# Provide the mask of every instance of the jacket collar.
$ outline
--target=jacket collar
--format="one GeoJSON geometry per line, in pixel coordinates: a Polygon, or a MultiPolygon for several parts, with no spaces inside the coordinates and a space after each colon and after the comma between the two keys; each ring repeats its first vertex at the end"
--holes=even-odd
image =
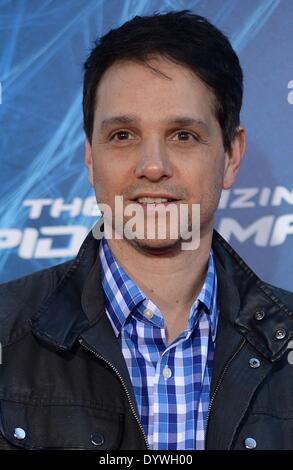
{"type": "Polygon", "coordinates": [[[288,343],[293,336],[293,294],[278,289],[262,281],[247,265],[243,260],[221,236],[218,232],[214,231],[213,244],[216,256],[216,267],[219,280],[219,309],[222,314],[247,340],[257,351],[271,361],[279,359],[287,349],[288,343]],[[277,339],[278,332],[286,333],[283,338],[277,339]],[[259,311],[263,316],[262,320],[257,319],[259,311]]]}
{"type": "Polygon", "coordinates": [[[99,243],[90,232],[83,243],[78,253],[77,257],[73,260],[65,274],[57,286],[51,294],[40,307],[31,319],[32,330],[35,335],[44,341],[55,347],[64,350],[70,350],[82,332],[95,325],[104,312],[104,302],[102,286],[99,280],[99,260],[97,256],[99,243]]]}
{"type": "MultiPolygon", "coordinates": [[[[293,295],[286,295],[286,306],[279,297],[267,284],[260,280],[225,240],[220,236],[218,232],[214,231],[212,244],[215,256],[215,262],[218,278],[218,297],[220,316],[248,340],[251,345],[268,359],[273,361],[279,358],[286,350],[288,342],[293,336],[292,322],[293,314],[293,295]],[[286,332],[284,339],[276,339],[276,333],[279,329],[286,332]],[[263,320],[257,320],[255,314],[259,311],[265,312],[263,320]]],[[[98,328],[105,312],[103,291],[100,279],[99,241],[94,238],[91,231],[81,247],[79,252],[61,281],[49,297],[31,319],[32,328],[35,335],[54,346],[66,350],[70,349],[82,333],[92,327],[98,328]]]]}

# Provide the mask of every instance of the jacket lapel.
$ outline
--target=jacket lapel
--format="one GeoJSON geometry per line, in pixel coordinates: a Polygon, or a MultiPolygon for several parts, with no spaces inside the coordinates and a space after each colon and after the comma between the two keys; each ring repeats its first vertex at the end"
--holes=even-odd
{"type": "Polygon", "coordinates": [[[215,259],[215,263],[217,275],[218,287],[217,298],[219,314],[216,339],[216,344],[213,365],[213,370],[211,388],[211,396],[212,396],[226,363],[230,358],[232,354],[239,346],[244,337],[236,332],[235,330],[232,319],[237,317],[240,307],[240,300],[238,291],[233,281],[225,270],[219,258],[216,253],[215,259]]]}

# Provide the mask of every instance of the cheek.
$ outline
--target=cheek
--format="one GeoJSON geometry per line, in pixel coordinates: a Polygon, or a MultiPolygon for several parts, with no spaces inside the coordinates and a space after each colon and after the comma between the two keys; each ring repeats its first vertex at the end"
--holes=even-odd
{"type": "Polygon", "coordinates": [[[205,162],[201,161],[195,162],[188,162],[182,163],[182,165],[177,167],[177,173],[179,176],[179,180],[182,186],[185,186],[191,196],[195,196],[198,197],[202,192],[206,190],[210,183],[212,173],[211,169],[205,162]]]}
{"type": "Polygon", "coordinates": [[[96,194],[97,199],[101,202],[108,202],[110,205],[114,199],[115,195],[119,195],[122,193],[127,181],[123,172],[123,168],[121,168],[113,163],[109,164],[107,159],[100,158],[96,158],[94,166],[94,186],[96,194]]]}
{"type": "Polygon", "coordinates": [[[102,184],[107,184],[112,181],[111,180],[115,179],[116,168],[115,167],[112,162],[109,162],[109,160],[106,155],[100,154],[100,152],[96,152],[93,159],[94,174],[95,182],[104,185],[102,184]]]}
{"type": "Polygon", "coordinates": [[[223,180],[223,171],[222,164],[219,164],[219,155],[217,155],[218,160],[214,159],[207,159],[205,162],[201,160],[200,164],[194,165],[188,169],[190,171],[185,171],[183,177],[188,186],[191,199],[199,202],[204,205],[208,204],[213,204],[218,201],[219,195],[221,193],[223,180]]]}
{"type": "Polygon", "coordinates": [[[129,150],[121,149],[118,151],[111,150],[102,145],[97,145],[95,150],[93,159],[94,163],[94,174],[96,182],[102,185],[108,185],[122,188],[129,183],[129,181],[133,178],[136,159],[134,155],[129,152],[129,150]]]}

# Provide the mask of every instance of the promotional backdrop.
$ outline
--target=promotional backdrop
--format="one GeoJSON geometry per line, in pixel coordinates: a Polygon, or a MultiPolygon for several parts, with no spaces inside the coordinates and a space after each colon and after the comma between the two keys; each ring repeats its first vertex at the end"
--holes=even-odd
{"type": "Polygon", "coordinates": [[[248,144],[242,170],[233,189],[223,192],[216,220],[216,227],[258,274],[266,280],[293,291],[293,184],[292,134],[293,112],[293,67],[292,54],[293,32],[293,0],[199,0],[187,1],[173,0],[0,0],[0,257],[0,282],[7,281],[66,260],[75,255],[86,234],[97,218],[94,194],[88,183],[84,163],[84,135],[82,127],[82,72],[83,63],[96,38],[136,15],[146,15],[161,11],[188,9],[206,17],[227,34],[240,58],[244,73],[245,87],[242,123],[247,128],[248,144]]]}

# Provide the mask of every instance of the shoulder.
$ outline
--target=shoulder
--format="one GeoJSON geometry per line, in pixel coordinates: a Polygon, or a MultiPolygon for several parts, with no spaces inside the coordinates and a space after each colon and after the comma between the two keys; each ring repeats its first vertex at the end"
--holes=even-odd
{"type": "Polygon", "coordinates": [[[228,275],[236,281],[238,281],[238,285],[245,285],[244,291],[248,292],[246,287],[248,283],[255,285],[268,295],[276,300],[281,300],[284,304],[288,303],[288,307],[293,311],[293,293],[284,289],[271,284],[261,279],[235,250],[215,229],[213,235],[212,247],[215,254],[215,259],[217,263],[217,266],[223,267],[226,275],[228,275]]]}
{"type": "Polygon", "coordinates": [[[8,336],[21,329],[24,333],[30,328],[28,321],[43,301],[49,296],[69,270],[73,260],[66,262],[34,273],[6,283],[0,284],[0,342],[6,344],[8,336]]]}

